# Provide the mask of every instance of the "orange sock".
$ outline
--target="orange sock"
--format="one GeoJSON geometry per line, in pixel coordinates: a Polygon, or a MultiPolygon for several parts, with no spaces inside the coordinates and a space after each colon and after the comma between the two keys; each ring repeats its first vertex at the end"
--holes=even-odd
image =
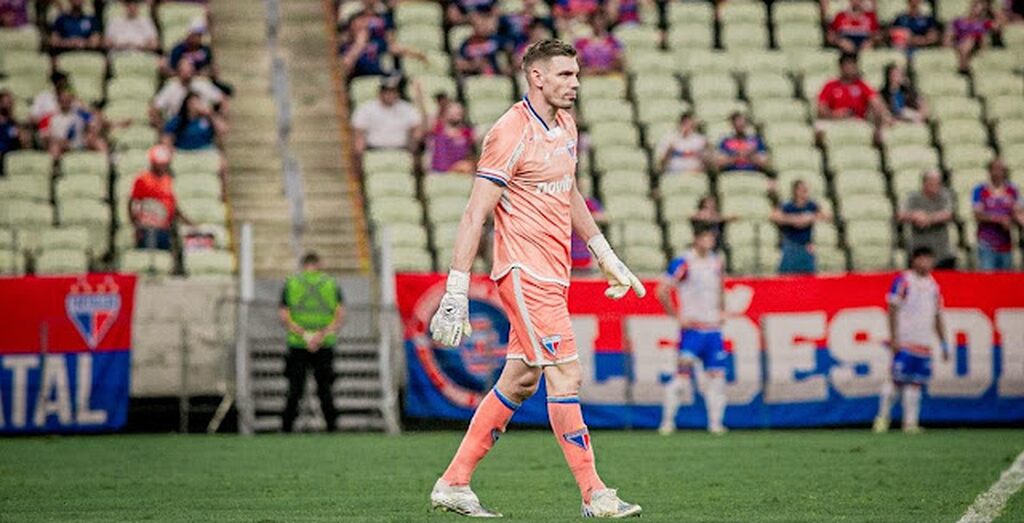
{"type": "Polygon", "coordinates": [[[465,435],[454,457],[442,477],[448,484],[457,486],[468,485],[476,466],[493,446],[505,429],[509,420],[520,405],[509,399],[495,387],[483,399],[475,412],[465,435]]]}
{"type": "Polygon", "coordinates": [[[569,397],[548,397],[548,410],[550,423],[571,471],[575,478],[580,489],[584,502],[589,504],[592,491],[606,488],[595,470],[594,456],[589,433],[583,419],[578,396],[569,397]]]}

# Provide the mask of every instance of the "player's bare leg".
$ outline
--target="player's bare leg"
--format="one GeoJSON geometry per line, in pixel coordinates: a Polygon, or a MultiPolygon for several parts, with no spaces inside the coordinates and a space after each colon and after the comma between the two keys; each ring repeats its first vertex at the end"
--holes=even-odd
{"type": "Polygon", "coordinates": [[[641,506],[621,501],[614,489],[608,489],[598,475],[595,466],[594,453],[589,432],[583,420],[579,399],[579,390],[582,379],[581,366],[577,360],[567,363],[546,367],[544,372],[548,397],[548,410],[550,423],[570,469],[576,480],[583,499],[581,512],[584,517],[617,518],[639,515],[641,511],[641,506]]]}
{"type": "Polygon", "coordinates": [[[919,419],[921,395],[921,386],[913,383],[902,386],[902,400],[903,414],[902,427],[904,432],[910,434],[916,434],[922,431],[919,425],[919,419]]]}
{"type": "Polygon", "coordinates": [[[681,359],[674,374],[665,386],[663,398],[663,407],[662,420],[658,430],[660,435],[669,435],[674,433],[676,429],[676,424],[675,420],[681,401],[681,396],[684,384],[690,380],[692,369],[689,363],[681,359]]]}
{"type": "Polygon", "coordinates": [[[508,360],[496,386],[484,398],[474,414],[463,440],[445,473],[436,483],[431,494],[432,508],[449,511],[471,517],[500,517],[501,514],[483,507],[469,485],[474,470],[505,430],[507,423],[521,403],[533,395],[538,386],[541,373],[539,368],[530,367],[520,360],[508,360]]]}

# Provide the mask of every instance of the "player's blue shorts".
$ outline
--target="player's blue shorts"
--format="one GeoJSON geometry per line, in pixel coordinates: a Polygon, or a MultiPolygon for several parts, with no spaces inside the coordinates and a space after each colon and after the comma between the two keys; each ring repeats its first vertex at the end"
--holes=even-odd
{"type": "Polygon", "coordinates": [[[892,368],[893,381],[898,384],[924,384],[928,382],[932,374],[930,357],[916,354],[902,348],[894,357],[892,368]]]}
{"type": "Polygon", "coordinates": [[[701,360],[705,369],[721,369],[726,366],[727,354],[724,349],[723,337],[720,330],[691,330],[683,329],[680,336],[680,356],[688,358],[701,360]]]}

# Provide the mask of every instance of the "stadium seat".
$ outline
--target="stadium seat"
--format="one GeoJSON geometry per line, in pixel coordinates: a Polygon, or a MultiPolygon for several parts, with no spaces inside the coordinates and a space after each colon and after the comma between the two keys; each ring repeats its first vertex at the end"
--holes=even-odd
{"type": "Polygon", "coordinates": [[[25,265],[23,253],[14,250],[0,249],[0,274],[12,276],[23,274],[25,265]]]}
{"type": "Polygon", "coordinates": [[[706,122],[724,124],[729,116],[736,112],[748,113],[749,109],[747,104],[739,100],[733,100],[717,98],[704,99],[697,103],[695,110],[699,118],[706,122]]]}
{"type": "Polygon", "coordinates": [[[143,52],[118,52],[110,55],[110,67],[113,75],[117,78],[147,78],[154,82],[158,68],[159,60],[159,55],[143,52]]]}
{"type": "Polygon", "coordinates": [[[726,49],[735,50],[764,49],[768,47],[769,41],[767,26],[763,23],[729,23],[722,26],[721,39],[722,46],[726,49]]]}
{"type": "Polygon", "coordinates": [[[882,130],[882,140],[886,147],[892,147],[906,145],[911,145],[928,146],[931,140],[931,133],[927,125],[908,123],[899,123],[882,130]]]}
{"type": "Polygon", "coordinates": [[[967,81],[965,78],[952,71],[950,72],[939,72],[920,75],[920,79],[917,83],[918,90],[926,97],[930,99],[936,97],[966,97],[969,93],[967,81]]]}
{"type": "Polygon", "coordinates": [[[719,13],[721,21],[726,24],[745,23],[755,23],[761,25],[762,27],[767,25],[767,14],[765,6],[759,3],[732,2],[721,5],[719,13]]]}
{"type": "Polygon", "coordinates": [[[680,194],[695,194],[702,195],[707,193],[709,189],[709,183],[708,179],[705,175],[697,173],[688,174],[666,175],[659,178],[659,192],[663,197],[680,194]]]}
{"type": "Polygon", "coordinates": [[[772,151],[772,156],[775,169],[781,172],[789,170],[814,171],[820,171],[822,167],[822,159],[818,150],[809,146],[787,146],[785,147],[779,147],[772,151]]]}
{"type": "Polygon", "coordinates": [[[794,88],[789,79],[779,73],[754,72],[756,73],[749,73],[745,82],[744,92],[747,98],[752,101],[767,98],[772,98],[785,99],[792,98],[794,94],[794,88]]]}
{"type": "Polygon", "coordinates": [[[831,146],[849,146],[853,145],[868,146],[872,145],[874,129],[871,124],[862,120],[857,120],[849,119],[847,120],[841,120],[829,121],[824,127],[824,133],[826,142],[831,146]]]}
{"type": "Polygon", "coordinates": [[[643,48],[652,50],[657,49],[660,43],[660,37],[656,28],[639,25],[620,25],[614,29],[614,34],[626,49],[634,49],[643,48]]]}
{"type": "Polygon", "coordinates": [[[953,120],[944,122],[936,127],[936,140],[943,148],[961,144],[986,144],[988,141],[988,132],[984,125],[976,120],[953,120]]]}
{"type": "Polygon", "coordinates": [[[686,51],[681,58],[681,62],[683,62],[683,72],[690,74],[728,74],[732,72],[733,68],[733,64],[738,63],[736,56],[721,51],[711,50],[694,49],[686,51]]]}
{"type": "Polygon", "coordinates": [[[656,74],[646,72],[636,76],[633,82],[633,94],[635,99],[647,98],[648,99],[675,99],[680,97],[680,89],[675,77],[669,74],[656,74]]]}
{"type": "Polygon", "coordinates": [[[184,252],[183,261],[186,274],[191,277],[201,276],[202,277],[231,277],[235,271],[235,259],[231,252],[223,250],[193,250],[184,252]]]}
{"type": "Polygon", "coordinates": [[[454,223],[459,222],[464,212],[468,199],[468,195],[462,196],[456,196],[441,196],[431,199],[426,202],[430,222],[434,224],[445,223],[454,223]]]}
{"type": "Polygon", "coordinates": [[[672,222],[668,224],[668,233],[667,238],[671,251],[677,253],[687,248],[692,244],[693,238],[693,231],[691,223],[687,221],[679,221],[677,222],[672,222]]]}
{"type": "Polygon", "coordinates": [[[632,104],[625,100],[619,99],[586,98],[581,104],[581,109],[583,120],[589,124],[593,124],[603,122],[627,122],[632,120],[632,104]]]}
{"type": "Polygon", "coordinates": [[[829,247],[833,248],[839,246],[839,236],[837,228],[834,223],[826,222],[819,222],[814,225],[813,232],[814,241],[816,246],[829,247]]]}
{"type": "Polygon", "coordinates": [[[366,173],[387,172],[411,172],[413,167],[411,155],[404,151],[382,150],[372,150],[366,152],[363,157],[363,168],[366,173]]]}
{"type": "Polygon", "coordinates": [[[159,137],[158,132],[147,124],[134,124],[126,127],[121,127],[111,130],[111,136],[113,144],[118,151],[137,150],[145,150],[157,142],[159,137]]]}
{"type": "Polygon", "coordinates": [[[835,76],[838,71],[838,60],[839,54],[833,50],[829,50],[816,48],[795,48],[787,51],[787,55],[789,60],[789,68],[791,72],[802,75],[835,76]]]}
{"type": "Polygon", "coordinates": [[[809,125],[803,122],[781,121],[775,121],[773,123],[765,123],[763,127],[763,138],[767,146],[773,149],[780,146],[796,145],[799,146],[813,146],[815,138],[814,133],[814,129],[809,125]]]}
{"type": "Polygon", "coordinates": [[[690,98],[699,106],[702,101],[707,100],[735,99],[738,94],[738,87],[735,81],[731,75],[719,73],[717,74],[698,74],[690,77],[688,90],[690,98]]]}
{"type": "Polygon", "coordinates": [[[954,172],[963,169],[978,168],[985,167],[990,160],[996,155],[987,145],[972,143],[964,143],[957,145],[949,145],[944,148],[943,153],[943,165],[946,170],[954,172]]]}
{"type": "Polygon", "coordinates": [[[36,53],[40,52],[40,35],[37,29],[31,25],[26,25],[17,29],[6,28],[0,31],[0,47],[7,51],[20,51],[36,53]]]}
{"type": "Polygon", "coordinates": [[[62,227],[73,226],[83,227],[89,230],[90,238],[90,244],[94,246],[94,253],[99,256],[106,252],[109,241],[110,226],[112,221],[110,204],[94,199],[72,199],[58,202],[57,213],[59,217],[59,223],[62,227]]]}
{"type": "Polygon", "coordinates": [[[174,269],[174,262],[169,252],[158,250],[136,249],[122,251],[120,259],[120,268],[122,272],[132,273],[136,273],[155,276],[171,274],[174,269]]]}
{"type": "Polygon", "coordinates": [[[48,228],[39,230],[33,246],[42,251],[48,251],[71,250],[85,253],[91,251],[92,247],[89,242],[89,230],[83,227],[65,227],[63,228],[48,228]]]}
{"type": "Polygon", "coordinates": [[[116,99],[108,102],[104,109],[104,116],[111,121],[123,121],[128,120],[134,123],[144,122],[148,121],[149,109],[149,105],[147,101],[138,99],[116,99]]]}
{"type": "Polygon", "coordinates": [[[615,147],[608,147],[594,151],[594,167],[600,171],[625,170],[633,170],[639,172],[644,172],[648,170],[648,160],[642,149],[624,146],[617,146],[615,147]]]}
{"type": "MultiPolygon", "coordinates": [[[[451,60],[448,54],[438,50],[422,50],[426,58],[426,62],[414,59],[403,59],[402,69],[405,74],[410,77],[418,77],[428,75],[443,75],[448,73],[451,69],[451,60]]],[[[378,85],[377,77],[366,77],[372,80],[371,84],[378,85]]],[[[360,101],[364,101],[368,98],[364,98],[360,101]]],[[[423,93],[429,96],[430,93],[423,93]]]]}
{"type": "Polygon", "coordinates": [[[55,189],[55,198],[57,202],[61,202],[73,199],[82,199],[105,200],[107,197],[107,187],[105,179],[89,175],[66,175],[58,180],[55,189]]]}
{"type": "Polygon", "coordinates": [[[744,219],[760,220],[764,220],[771,214],[772,208],[767,198],[763,195],[741,195],[735,195],[723,196],[721,206],[721,210],[724,215],[734,215],[744,219]]]}
{"type": "Polygon", "coordinates": [[[842,250],[834,246],[816,245],[815,252],[815,259],[818,272],[821,273],[832,274],[846,272],[847,268],[846,261],[846,257],[842,250]]]}
{"type": "Polygon", "coordinates": [[[626,194],[646,196],[649,192],[649,185],[646,176],[642,173],[619,171],[611,171],[602,175],[599,181],[599,185],[602,194],[607,194],[621,195],[626,194]]]}
{"type": "Polygon", "coordinates": [[[938,167],[938,156],[935,150],[927,146],[908,145],[892,147],[886,150],[886,158],[888,167],[893,171],[897,171],[909,169],[913,169],[920,172],[926,169],[938,167]]]}
{"type": "Polygon", "coordinates": [[[659,248],[648,246],[638,246],[627,246],[623,252],[623,257],[633,270],[639,273],[653,274],[663,272],[667,266],[664,253],[659,248]]]}
{"type": "Polygon", "coordinates": [[[858,194],[863,194],[874,195],[880,197],[885,197],[885,176],[879,172],[868,170],[836,170],[834,177],[835,192],[839,195],[858,194]]]}
{"type": "Polygon", "coordinates": [[[508,100],[488,99],[477,99],[467,105],[467,115],[470,121],[476,123],[494,122],[503,114],[508,110],[509,104],[508,100]]]}
{"type": "Polygon", "coordinates": [[[982,114],[982,109],[978,100],[973,99],[962,96],[944,96],[940,97],[928,97],[928,104],[932,118],[939,121],[962,119],[967,120],[977,120],[981,118],[982,114]]]}
{"type": "Polygon", "coordinates": [[[913,68],[918,74],[925,73],[955,73],[958,66],[956,56],[950,49],[943,47],[928,48],[916,49],[913,56],[913,68]]]}
{"type": "Polygon", "coordinates": [[[487,76],[472,76],[464,79],[464,93],[467,99],[474,101],[484,99],[504,101],[507,105],[513,91],[512,86],[508,78],[487,76]]]}
{"type": "Polygon", "coordinates": [[[701,2],[672,2],[667,7],[667,18],[672,27],[678,24],[693,23],[708,25],[712,24],[714,16],[712,7],[709,3],[701,2]]]}
{"type": "Polygon", "coordinates": [[[670,27],[667,34],[666,41],[669,48],[675,50],[677,56],[682,52],[686,52],[697,49],[708,49],[712,47],[714,42],[713,33],[711,26],[703,23],[694,23],[682,23],[670,27]]]}
{"type": "Polygon", "coordinates": [[[660,228],[656,223],[636,221],[626,221],[624,222],[617,222],[610,224],[608,228],[610,241],[617,249],[644,246],[660,249],[662,241],[662,233],[660,228]]]}
{"type": "Polygon", "coordinates": [[[857,248],[869,245],[876,245],[890,247],[893,243],[893,235],[892,224],[889,220],[873,219],[868,218],[866,219],[849,220],[846,225],[846,236],[847,244],[852,248],[857,248]]]}
{"type": "Polygon", "coordinates": [[[881,169],[881,165],[879,156],[875,149],[866,145],[846,145],[830,147],[828,153],[828,166],[832,172],[858,170],[877,171],[881,169]]]}
{"type": "Polygon", "coordinates": [[[777,25],[775,29],[775,42],[780,48],[789,50],[810,49],[819,49],[824,43],[820,28],[817,23],[810,24],[789,22],[784,22],[777,25]]]}
{"type": "Polygon", "coordinates": [[[985,99],[986,112],[985,110],[986,119],[991,123],[1010,120],[1024,120],[1024,104],[1020,104],[1020,98],[1015,96],[994,96],[985,99]]]}
{"type": "MultiPolygon", "coordinates": [[[[392,246],[399,247],[425,248],[429,245],[427,241],[428,237],[424,227],[418,224],[402,223],[396,223],[383,225],[378,230],[378,242],[380,242],[381,234],[381,230],[386,227],[392,246]]],[[[450,241],[443,245],[452,245],[450,241]]]]}
{"type": "Polygon", "coordinates": [[[800,83],[800,87],[803,98],[809,100],[812,104],[816,104],[817,97],[826,83],[832,79],[834,75],[815,73],[808,73],[803,76],[800,83]]]}
{"type": "Polygon", "coordinates": [[[1014,147],[1020,147],[1024,146],[1024,119],[1020,120],[1009,120],[996,123],[994,133],[996,142],[1001,149],[1008,149],[1014,147]]]}
{"type": "Polygon", "coordinates": [[[763,124],[771,122],[800,122],[807,123],[809,114],[807,105],[804,101],[797,99],[763,99],[759,100],[752,100],[752,112],[754,119],[763,124]]]}
{"type": "Polygon", "coordinates": [[[35,270],[36,274],[80,274],[88,271],[89,267],[89,262],[88,258],[84,252],[80,250],[62,249],[48,249],[35,256],[35,270]]]}
{"type": "Polygon", "coordinates": [[[605,210],[613,224],[617,221],[627,221],[631,220],[655,222],[655,209],[650,199],[646,196],[626,195],[605,195],[605,210]]]}
{"type": "Polygon", "coordinates": [[[220,155],[215,151],[210,151],[188,152],[179,151],[174,154],[171,165],[172,169],[175,173],[217,173],[220,168],[220,155]]]}
{"type": "Polygon", "coordinates": [[[29,229],[33,230],[52,227],[53,223],[53,207],[48,203],[29,201],[12,200],[5,202],[0,208],[0,226],[5,226],[20,230],[29,229]]]}
{"type": "MultiPolygon", "coordinates": [[[[637,113],[637,120],[644,124],[649,124],[661,122],[666,122],[671,123],[674,127],[678,122],[681,115],[690,108],[688,104],[681,100],[644,99],[637,99],[636,105],[637,113]]],[[[661,135],[657,135],[654,138],[655,142],[661,135]]]]}
{"type": "Polygon", "coordinates": [[[767,182],[766,178],[762,173],[754,171],[726,171],[719,174],[718,179],[718,188],[720,193],[726,198],[738,195],[765,195],[767,188],[767,182]]]}
{"type": "Polygon", "coordinates": [[[431,175],[424,177],[423,182],[424,193],[428,200],[441,197],[451,197],[468,198],[474,178],[468,175],[454,174],[431,175]]]}
{"type": "Polygon", "coordinates": [[[921,185],[921,176],[925,169],[911,168],[893,171],[891,179],[893,193],[898,199],[904,196],[910,192],[919,190],[921,185]]]}
{"type": "Polygon", "coordinates": [[[819,198],[825,194],[826,186],[826,181],[820,169],[810,170],[788,169],[780,171],[777,181],[777,185],[782,192],[789,191],[793,183],[797,180],[803,181],[808,187],[812,195],[819,198]]]}
{"type": "Polygon", "coordinates": [[[862,246],[851,247],[851,251],[852,263],[854,270],[866,271],[875,270],[884,270],[891,269],[894,265],[894,252],[892,248],[888,246],[876,245],[866,245],[862,246]]]}
{"type": "Polygon", "coordinates": [[[988,48],[983,52],[979,53],[974,56],[971,61],[971,68],[975,75],[984,75],[990,73],[1013,73],[1021,69],[1024,64],[1018,53],[1005,49],[988,48]]]}
{"type": "Polygon", "coordinates": [[[433,261],[427,249],[419,248],[403,247],[393,249],[392,254],[392,262],[395,270],[405,272],[428,272],[433,270],[433,261]]]}
{"type": "Polygon", "coordinates": [[[987,99],[991,97],[1011,96],[1015,96],[1019,99],[1024,98],[1024,78],[1016,74],[1002,72],[1000,73],[995,72],[982,75],[975,79],[974,86],[975,95],[983,99],[987,99]]]}
{"type": "Polygon", "coordinates": [[[75,88],[76,95],[86,102],[100,101],[103,97],[103,86],[106,73],[106,57],[102,54],[89,51],[69,51],[58,55],[56,63],[59,68],[68,74],[75,88]]]}
{"type": "Polygon", "coordinates": [[[440,28],[443,21],[443,11],[440,5],[436,3],[427,1],[405,1],[395,6],[394,13],[394,19],[396,26],[409,26],[418,25],[422,26],[440,28]]]}
{"type": "Polygon", "coordinates": [[[636,74],[669,75],[676,73],[679,69],[677,62],[670,53],[654,50],[639,49],[628,52],[626,67],[631,72],[636,74]]]}
{"type": "Polygon", "coordinates": [[[639,146],[639,137],[635,127],[631,123],[623,122],[604,122],[591,125],[589,131],[590,138],[595,148],[599,148],[607,146],[627,146],[634,147],[639,146]]]}
{"type": "Polygon", "coordinates": [[[0,177],[0,202],[7,202],[13,200],[33,200],[39,202],[48,202],[50,198],[49,178],[33,176],[12,176],[4,178],[0,177]]]}
{"type": "Polygon", "coordinates": [[[844,194],[840,196],[840,202],[843,218],[848,221],[861,220],[886,220],[891,219],[893,211],[891,203],[888,198],[880,198],[876,195],[870,194],[844,194]]]}
{"type": "Polygon", "coordinates": [[[49,154],[40,151],[28,150],[17,150],[6,154],[3,159],[5,163],[5,172],[7,176],[43,176],[48,178],[52,174],[53,166],[53,161],[49,154]]]}
{"type": "Polygon", "coordinates": [[[662,214],[667,223],[686,223],[688,227],[691,215],[697,210],[697,205],[702,194],[694,193],[678,193],[662,196],[662,214]]]}

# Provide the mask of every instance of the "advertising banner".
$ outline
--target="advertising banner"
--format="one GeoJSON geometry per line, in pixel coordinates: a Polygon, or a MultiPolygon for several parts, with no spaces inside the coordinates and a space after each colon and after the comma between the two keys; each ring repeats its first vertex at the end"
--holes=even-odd
{"type": "Polygon", "coordinates": [[[131,327],[136,278],[128,275],[91,274],[82,276],[51,277],[0,278],[0,393],[0,433],[35,433],[109,431],[122,427],[126,420],[129,394],[131,327]]]}
{"type": "MultiPolygon", "coordinates": [[[[722,328],[728,353],[726,425],[735,428],[829,426],[867,423],[876,415],[879,391],[890,374],[891,358],[885,297],[895,273],[729,279],[726,283],[726,320],[722,328]]],[[[936,273],[944,298],[944,322],[952,348],[949,359],[941,359],[937,339],[932,359],[933,375],[922,404],[921,421],[958,424],[1018,422],[1024,420],[1024,274],[948,273],[936,273]]],[[[618,302],[604,298],[605,282],[582,278],[571,282],[569,307],[584,375],[581,396],[588,425],[598,428],[656,427],[660,420],[663,385],[677,366],[678,322],[664,313],[654,294],[656,280],[645,281],[649,294],[642,300],[631,294],[618,302]]],[[[494,283],[483,277],[474,278],[469,297],[473,334],[455,350],[434,346],[426,327],[444,290],[443,274],[402,274],[397,277],[398,302],[404,325],[408,376],[404,412],[410,417],[468,419],[485,392],[493,385],[502,368],[508,336],[508,320],[498,300],[494,283]]],[[[698,373],[683,390],[678,425],[703,428],[706,420],[698,373]]],[[[543,389],[517,412],[514,423],[546,424],[543,389]]]]}

